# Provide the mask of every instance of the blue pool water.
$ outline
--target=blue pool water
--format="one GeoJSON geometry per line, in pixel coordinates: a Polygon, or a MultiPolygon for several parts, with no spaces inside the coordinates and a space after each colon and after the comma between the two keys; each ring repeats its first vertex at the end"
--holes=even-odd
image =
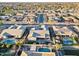
{"type": "Polygon", "coordinates": [[[71,38],[65,37],[63,41],[63,44],[73,44],[73,40],[72,42],[71,38]]]}
{"type": "Polygon", "coordinates": [[[50,52],[50,49],[46,48],[40,48],[39,47],[38,52],[50,52]]]}
{"type": "Polygon", "coordinates": [[[44,19],[43,14],[38,14],[37,17],[38,15],[37,20],[39,23],[43,23],[44,19]]]}
{"type": "Polygon", "coordinates": [[[5,40],[1,41],[1,43],[8,44],[16,44],[16,40],[14,39],[3,39],[5,40]]]}

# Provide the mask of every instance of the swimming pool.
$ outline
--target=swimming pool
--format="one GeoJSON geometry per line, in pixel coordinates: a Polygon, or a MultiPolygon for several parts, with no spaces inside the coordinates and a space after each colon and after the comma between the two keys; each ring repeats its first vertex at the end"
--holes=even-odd
{"type": "Polygon", "coordinates": [[[46,48],[40,48],[36,50],[39,52],[50,52],[50,49],[46,48]]]}
{"type": "Polygon", "coordinates": [[[67,45],[73,44],[73,43],[72,39],[68,37],[64,37],[63,40],[63,44],[69,44],[67,45]]]}
{"type": "Polygon", "coordinates": [[[43,23],[44,19],[43,14],[37,14],[38,18],[37,16],[37,20],[39,23],[43,23]]]}
{"type": "Polygon", "coordinates": [[[16,44],[17,40],[13,38],[10,39],[8,38],[1,41],[2,44],[12,44],[10,45],[16,44]]]}

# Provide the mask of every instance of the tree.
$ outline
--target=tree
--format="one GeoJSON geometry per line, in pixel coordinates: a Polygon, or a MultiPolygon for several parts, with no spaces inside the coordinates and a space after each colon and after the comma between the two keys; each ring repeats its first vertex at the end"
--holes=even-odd
{"type": "Polygon", "coordinates": [[[20,3],[17,7],[18,10],[23,10],[24,5],[22,4],[24,3],[20,3]]]}
{"type": "Polygon", "coordinates": [[[2,22],[2,19],[0,19],[0,27],[3,23],[2,22]]]}
{"type": "Polygon", "coordinates": [[[0,11],[0,16],[3,16],[4,15],[1,9],[0,11]]]}
{"type": "Polygon", "coordinates": [[[79,38],[78,37],[74,37],[75,40],[78,41],[79,41],[79,38]]]}
{"type": "Polygon", "coordinates": [[[13,8],[10,6],[5,6],[4,8],[3,6],[2,12],[5,14],[13,14],[13,8]]]}

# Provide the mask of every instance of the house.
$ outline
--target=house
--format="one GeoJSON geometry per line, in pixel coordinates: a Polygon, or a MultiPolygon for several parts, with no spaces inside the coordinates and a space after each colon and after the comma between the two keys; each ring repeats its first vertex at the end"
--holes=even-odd
{"type": "Polygon", "coordinates": [[[18,26],[13,25],[11,26],[7,29],[4,29],[1,34],[3,36],[7,36],[5,35],[6,33],[12,35],[16,38],[21,38],[23,35],[26,29],[26,27],[24,26],[20,26],[22,25],[18,26]]]}

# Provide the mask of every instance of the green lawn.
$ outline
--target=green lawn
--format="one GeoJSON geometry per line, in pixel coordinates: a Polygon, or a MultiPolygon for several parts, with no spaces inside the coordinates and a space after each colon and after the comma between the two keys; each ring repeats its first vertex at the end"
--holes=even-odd
{"type": "Polygon", "coordinates": [[[0,22],[0,26],[3,24],[1,19],[0,22]]]}
{"type": "Polygon", "coordinates": [[[0,20],[0,26],[3,25],[2,20],[0,20]]]}

